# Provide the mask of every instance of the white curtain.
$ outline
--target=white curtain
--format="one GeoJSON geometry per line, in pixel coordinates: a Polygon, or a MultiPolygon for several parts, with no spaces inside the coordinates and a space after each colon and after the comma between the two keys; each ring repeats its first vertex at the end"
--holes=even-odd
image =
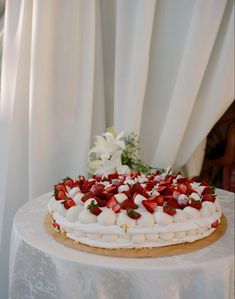
{"type": "Polygon", "coordinates": [[[233,100],[233,0],[227,0],[110,0],[10,0],[6,3],[0,109],[0,285],[1,292],[7,296],[7,274],[10,234],[13,216],[17,209],[28,200],[51,190],[54,183],[68,175],[74,177],[80,173],[86,173],[86,156],[94,135],[103,132],[106,127],[114,125],[117,130],[135,131],[141,136],[142,159],[150,165],[162,167],[171,166],[178,169],[186,165],[190,175],[200,171],[206,135],[233,100]]]}

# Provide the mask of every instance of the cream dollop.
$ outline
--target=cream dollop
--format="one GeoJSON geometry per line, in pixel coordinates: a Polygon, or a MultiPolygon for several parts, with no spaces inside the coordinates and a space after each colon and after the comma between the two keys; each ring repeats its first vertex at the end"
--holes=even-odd
{"type": "Polygon", "coordinates": [[[68,221],[73,222],[78,221],[79,214],[80,214],[83,209],[83,206],[79,205],[75,205],[77,206],[73,206],[69,209],[67,211],[65,215],[65,217],[68,221]]]}
{"type": "Polygon", "coordinates": [[[175,223],[179,223],[186,222],[188,218],[187,214],[185,213],[186,212],[180,209],[176,209],[176,214],[173,216],[174,220],[175,223]]]}
{"type": "Polygon", "coordinates": [[[154,217],[153,214],[152,214],[148,212],[143,212],[142,211],[141,216],[137,221],[137,225],[139,225],[141,227],[153,227],[155,223],[154,217]]]}
{"type": "Polygon", "coordinates": [[[154,217],[155,217],[156,224],[162,225],[166,225],[174,223],[173,222],[173,217],[163,212],[159,211],[158,211],[154,213],[154,217]]]}
{"type": "Polygon", "coordinates": [[[113,210],[106,208],[105,209],[104,208],[100,214],[99,214],[97,218],[97,222],[101,224],[101,225],[108,226],[114,225],[116,222],[116,214],[113,210]]]}
{"type": "Polygon", "coordinates": [[[117,220],[117,224],[118,226],[127,225],[127,227],[132,227],[136,225],[136,220],[133,219],[128,216],[127,216],[126,212],[122,212],[118,215],[117,220]]]}
{"type": "Polygon", "coordinates": [[[85,209],[83,209],[79,215],[79,221],[84,224],[88,224],[97,222],[96,221],[96,217],[97,218],[95,215],[91,214],[91,212],[89,210],[85,209]]]}
{"type": "Polygon", "coordinates": [[[193,219],[200,218],[200,214],[199,210],[196,209],[192,207],[188,206],[183,209],[183,210],[187,215],[189,219],[193,219]]]}

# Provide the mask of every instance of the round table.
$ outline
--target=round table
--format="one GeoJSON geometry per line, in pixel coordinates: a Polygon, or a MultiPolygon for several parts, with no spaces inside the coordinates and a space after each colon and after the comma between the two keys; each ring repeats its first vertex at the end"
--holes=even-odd
{"type": "Polygon", "coordinates": [[[234,272],[234,194],[223,190],[216,190],[221,197],[221,205],[228,222],[228,228],[225,234],[219,240],[207,247],[192,253],[176,256],[156,258],[124,258],[110,257],[92,254],[66,247],[52,239],[46,232],[43,225],[44,218],[47,212],[48,195],[44,195],[25,204],[15,215],[12,232],[10,259],[10,299],[21,298],[60,299],[94,299],[159,299],[202,299],[217,299],[233,298],[234,272]]]}

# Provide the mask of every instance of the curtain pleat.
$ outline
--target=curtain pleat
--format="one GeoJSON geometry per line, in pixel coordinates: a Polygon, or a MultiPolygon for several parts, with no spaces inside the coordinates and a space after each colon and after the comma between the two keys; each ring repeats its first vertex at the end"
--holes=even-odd
{"type": "Polygon", "coordinates": [[[86,164],[87,154],[95,135],[104,132],[106,127],[114,125],[118,132],[123,130],[140,134],[142,159],[151,166],[182,168],[185,164],[188,174],[198,174],[202,162],[206,136],[215,123],[234,99],[233,78],[233,41],[234,5],[232,0],[181,0],[177,1],[169,0],[66,0],[9,0],[6,5],[0,105],[0,283],[1,295],[7,298],[7,276],[10,235],[13,216],[17,209],[28,200],[51,190],[54,183],[68,175],[74,177],[80,174],[86,174],[86,164]]]}

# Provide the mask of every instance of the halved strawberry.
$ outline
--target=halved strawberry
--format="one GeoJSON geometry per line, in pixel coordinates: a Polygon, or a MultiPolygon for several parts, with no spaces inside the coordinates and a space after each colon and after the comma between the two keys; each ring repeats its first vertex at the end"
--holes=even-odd
{"type": "Polygon", "coordinates": [[[88,199],[96,197],[95,196],[93,192],[87,192],[81,199],[82,202],[86,202],[88,199]]]}
{"type": "Polygon", "coordinates": [[[101,194],[106,197],[107,196],[110,194],[115,194],[117,191],[117,186],[113,185],[111,186],[110,186],[104,189],[101,194]]]}
{"type": "Polygon", "coordinates": [[[217,220],[211,224],[211,228],[217,228],[219,224],[219,221],[217,220]]]}
{"type": "Polygon", "coordinates": [[[53,223],[53,227],[57,230],[59,231],[60,229],[60,225],[58,223],[54,222],[53,223]]]}
{"type": "Polygon", "coordinates": [[[177,187],[177,191],[179,191],[181,193],[186,194],[187,192],[187,186],[186,185],[182,183],[183,184],[179,184],[177,187]]]}
{"type": "Polygon", "coordinates": [[[159,195],[155,197],[157,198],[155,200],[159,206],[163,206],[164,198],[164,196],[163,195],[159,195]]]}
{"type": "Polygon", "coordinates": [[[177,179],[177,184],[185,183],[187,180],[187,178],[183,177],[181,177],[177,179]]]}
{"type": "Polygon", "coordinates": [[[130,209],[137,209],[138,207],[139,206],[135,204],[133,200],[129,199],[124,200],[121,204],[121,208],[125,210],[130,209]]]}
{"type": "Polygon", "coordinates": [[[96,184],[91,187],[91,191],[97,196],[102,196],[102,194],[104,190],[104,185],[102,184],[96,184]]]}
{"type": "Polygon", "coordinates": [[[214,194],[215,190],[215,188],[210,186],[207,187],[203,190],[202,195],[210,194],[214,194]]]}
{"type": "Polygon", "coordinates": [[[176,209],[167,205],[165,206],[163,206],[163,211],[169,215],[173,216],[174,215],[176,214],[176,209]]]}
{"type": "Polygon", "coordinates": [[[94,197],[100,207],[105,207],[106,205],[106,201],[98,197],[94,197]]]}
{"type": "Polygon", "coordinates": [[[127,215],[131,218],[136,220],[140,218],[141,216],[141,214],[132,209],[128,209],[127,211],[127,215]]]}
{"type": "Polygon", "coordinates": [[[167,188],[166,185],[157,185],[159,186],[155,189],[159,192],[162,192],[163,191],[167,188]]]}
{"type": "Polygon", "coordinates": [[[138,193],[142,194],[143,189],[139,182],[136,183],[132,186],[131,191],[134,195],[134,193],[138,193]]]}
{"type": "Polygon", "coordinates": [[[71,188],[75,187],[74,186],[74,182],[70,177],[66,177],[63,181],[65,186],[67,186],[71,188]]]}
{"type": "Polygon", "coordinates": [[[54,190],[58,191],[62,191],[66,192],[67,191],[65,185],[62,183],[60,183],[54,186],[54,190]]]}
{"type": "Polygon", "coordinates": [[[65,192],[63,191],[57,191],[59,192],[55,192],[55,196],[56,200],[63,200],[67,199],[67,196],[65,192]]]}
{"type": "Polygon", "coordinates": [[[217,197],[213,194],[206,194],[202,196],[202,201],[209,201],[214,203],[216,198],[217,197]]]}
{"type": "Polygon", "coordinates": [[[118,202],[114,196],[112,195],[107,202],[107,206],[106,204],[107,208],[111,208],[115,205],[119,203],[118,202]]]}
{"type": "Polygon", "coordinates": [[[189,202],[189,206],[190,206],[198,210],[200,210],[202,208],[202,204],[201,201],[192,199],[190,199],[189,202]]]}
{"type": "Polygon", "coordinates": [[[124,193],[129,199],[132,198],[132,195],[130,190],[126,190],[128,191],[122,191],[122,193],[124,193]]]}
{"type": "Polygon", "coordinates": [[[112,210],[116,213],[119,213],[121,209],[121,208],[120,204],[114,204],[116,205],[112,206],[112,210]]]}
{"type": "Polygon", "coordinates": [[[68,199],[64,201],[64,207],[67,209],[71,208],[71,207],[76,205],[76,203],[72,200],[74,199],[69,198],[68,199]]]}
{"type": "Polygon", "coordinates": [[[96,215],[97,217],[102,211],[98,206],[98,204],[97,204],[92,200],[91,204],[88,206],[88,208],[92,214],[96,215]]]}
{"type": "Polygon", "coordinates": [[[173,198],[169,198],[167,201],[167,206],[168,206],[172,207],[176,209],[179,208],[179,205],[177,201],[173,198]]]}
{"type": "Polygon", "coordinates": [[[157,203],[155,201],[143,200],[142,203],[146,210],[149,212],[153,214],[154,213],[157,206],[157,203]]]}

